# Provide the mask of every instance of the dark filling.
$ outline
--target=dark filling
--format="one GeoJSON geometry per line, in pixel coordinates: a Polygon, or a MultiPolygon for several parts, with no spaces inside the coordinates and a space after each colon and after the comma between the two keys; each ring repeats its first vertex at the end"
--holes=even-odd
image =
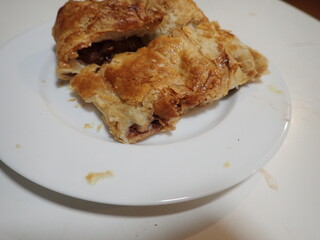
{"type": "Polygon", "coordinates": [[[156,119],[152,121],[151,124],[153,129],[160,129],[164,126],[160,123],[160,120],[156,119]]]}
{"type": "Polygon", "coordinates": [[[77,58],[87,64],[92,64],[94,63],[100,65],[107,62],[107,63],[111,62],[114,55],[119,53],[126,52],[135,52],[140,48],[146,46],[140,37],[133,36],[126,39],[118,41],[107,40],[102,42],[93,43],[90,47],[79,50],[78,53],[79,57],[77,58]]]}
{"type": "Polygon", "coordinates": [[[160,120],[156,119],[155,119],[150,123],[151,127],[148,131],[142,132],[138,131],[139,127],[137,124],[133,124],[131,127],[130,125],[128,137],[131,138],[135,137],[141,134],[145,134],[146,133],[153,130],[160,130],[164,127],[163,126],[160,122],[160,120]]]}
{"type": "Polygon", "coordinates": [[[141,134],[143,133],[138,130],[139,126],[135,124],[134,124],[130,126],[128,136],[130,138],[134,137],[141,134]]]}

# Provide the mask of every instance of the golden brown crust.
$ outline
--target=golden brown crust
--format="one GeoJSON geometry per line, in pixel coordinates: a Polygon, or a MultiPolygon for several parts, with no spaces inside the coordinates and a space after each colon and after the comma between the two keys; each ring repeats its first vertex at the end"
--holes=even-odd
{"type": "Polygon", "coordinates": [[[119,1],[111,0],[109,1],[70,1],[59,10],[56,22],[53,31],[53,35],[56,42],[56,50],[58,58],[58,65],[57,72],[59,78],[69,80],[73,73],[78,73],[83,65],[76,60],[78,56],[77,50],[90,46],[92,43],[107,39],[118,39],[132,35],[142,35],[156,26],[162,21],[162,13],[148,9],[139,2],[131,1],[128,5],[127,1],[119,1]]]}
{"type": "Polygon", "coordinates": [[[203,14],[195,5],[191,0],[139,0],[113,0],[99,1],[95,0],[79,1],[69,0],[58,12],[56,21],[52,31],[53,36],[56,42],[56,49],[58,66],[57,67],[57,74],[60,79],[69,80],[83,68],[86,64],[78,60],[78,50],[89,47],[94,42],[99,42],[105,40],[117,40],[126,38],[133,35],[140,36],[148,35],[154,37],[159,34],[169,33],[172,29],[179,25],[184,25],[190,22],[198,22],[206,18],[203,14]]]}
{"type": "Polygon", "coordinates": [[[256,51],[240,42],[233,34],[220,28],[217,22],[210,22],[192,0],[111,0],[99,1],[95,0],[79,1],[70,0],[59,11],[53,31],[53,35],[57,43],[56,50],[58,63],[57,70],[58,76],[62,79],[69,80],[72,87],[86,102],[93,103],[102,114],[111,134],[119,141],[125,143],[135,143],[161,131],[173,130],[180,116],[197,107],[217,100],[228,94],[229,90],[251,81],[255,80],[267,71],[268,64],[266,58],[256,51]],[[109,58],[104,64],[96,60],[95,54],[99,59],[109,58]],[[107,55],[100,54],[107,51],[107,55]]]}
{"type": "Polygon", "coordinates": [[[206,22],[194,27],[190,26],[175,30],[171,36],[161,36],[150,42],[148,46],[140,49],[134,53],[124,53],[116,55],[110,63],[103,65],[97,72],[97,67],[87,67],[77,76],[71,82],[72,87],[88,102],[94,103],[103,114],[110,131],[120,142],[133,143],[141,140],[160,131],[164,131],[173,129],[180,116],[198,106],[206,104],[219,99],[226,95],[228,91],[250,81],[259,78],[267,68],[267,60],[261,55],[242,44],[235,36],[223,30],[215,23],[206,22]]]}

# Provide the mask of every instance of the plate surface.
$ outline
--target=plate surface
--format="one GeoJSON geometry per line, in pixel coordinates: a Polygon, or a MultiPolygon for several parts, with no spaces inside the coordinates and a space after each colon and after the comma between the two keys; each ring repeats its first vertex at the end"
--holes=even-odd
{"type": "Polygon", "coordinates": [[[264,77],[261,82],[249,84],[242,87],[217,103],[193,112],[184,117],[177,125],[177,129],[169,134],[160,134],[135,145],[126,145],[115,142],[102,124],[99,114],[89,105],[85,104],[72,93],[68,87],[57,80],[55,74],[55,65],[54,42],[51,36],[52,22],[29,31],[6,44],[0,51],[0,107],[1,111],[0,126],[0,159],[13,169],[30,180],[55,191],[78,198],[105,203],[127,205],[153,205],[170,203],[193,199],[215,193],[235,185],[249,177],[271,159],[281,145],[288,130],[290,119],[290,101],[287,88],[277,69],[271,63],[270,74],[264,77]],[[115,176],[98,181],[95,185],[88,184],[85,177],[89,172],[101,172],[109,170],[115,176]]]}

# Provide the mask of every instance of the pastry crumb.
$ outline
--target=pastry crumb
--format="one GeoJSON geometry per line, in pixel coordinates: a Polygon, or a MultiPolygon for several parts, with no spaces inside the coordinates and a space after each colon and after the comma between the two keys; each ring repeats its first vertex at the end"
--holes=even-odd
{"type": "Polygon", "coordinates": [[[103,127],[102,124],[99,124],[96,129],[98,133],[99,131],[100,133],[100,131],[102,128],[103,127]]]}
{"type": "Polygon", "coordinates": [[[248,15],[251,16],[257,16],[257,14],[253,12],[249,12],[248,15]]]}
{"type": "Polygon", "coordinates": [[[89,124],[87,123],[85,124],[84,125],[84,129],[92,129],[93,128],[93,124],[89,124]]]}
{"type": "Polygon", "coordinates": [[[261,168],[259,171],[263,176],[269,188],[273,190],[278,190],[278,185],[276,181],[265,169],[261,168]]]}
{"type": "Polygon", "coordinates": [[[22,145],[18,144],[17,143],[15,147],[18,149],[22,148],[22,145]]]}
{"type": "Polygon", "coordinates": [[[275,86],[271,84],[269,84],[268,87],[269,90],[279,95],[283,95],[281,94],[285,93],[281,90],[280,90],[275,86]]]}
{"type": "Polygon", "coordinates": [[[67,101],[73,102],[77,100],[76,98],[71,98],[67,101]]]}
{"type": "Polygon", "coordinates": [[[86,180],[91,184],[95,184],[96,182],[105,178],[114,177],[114,173],[112,171],[108,170],[109,171],[101,172],[91,172],[86,176],[86,180]]]}
{"type": "Polygon", "coordinates": [[[223,166],[226,168],[232,167],[231,166],[230,162],[225,162],[223,166]]]}

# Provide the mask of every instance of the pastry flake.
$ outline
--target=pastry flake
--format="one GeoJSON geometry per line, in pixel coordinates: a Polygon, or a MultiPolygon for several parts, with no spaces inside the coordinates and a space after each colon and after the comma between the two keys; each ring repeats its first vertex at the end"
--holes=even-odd
{"type": "MultiPolygon", "coordinates": [[[[57,22],[54,28],[54,35],[57,40],[58,76],[70,81],[71,86],[86,102],[94,104],[104,117],[105,122],[115,139],[124,143],[135,143],[159,132],[173,130],[180,117],[191,110],[218,100],[227,95],[229,91],[246,83],[254,81],[267,71],[268,63],[265,57],[256,51],[245,45],[231,33],[220,28],[218,22],[210,22],[198,7],[191,0],[129,1],[111,1],[85,1],[81,3],[70,1],[59,11],[57,22]],[[112,15],[98,21],[108,25],[108,31],[95,30],[99,27],[88,27],[94,25],[83,24],[82,35],[76,42],[81,42],[85,44],[66,43],[68,38],[73,38],[79,23],[69,32],[68,24],[63,24],[62,17],[69,15],[67,4],[80,4],[79,9],[93,9],[100,20],[101,10],[95,5],[104,6],[109,9],[111,3],[122,7],[112,9],[112,15]],[[129,25],[118,31],[116,22],[134,22],[136,18],[140,20],[139,24],[129,25]],[[135,13],[130,12],[133,6],[139,6],[135,13]],[[72,68],[74,63],[79,64],[80,68],[72,68]],[[142,18],[138,16],[143,9],[142,18]],[[129,13],[123,13],[125,8],[129,13]],[[67,54],[61,55],[65,50],[67,54]],[[96,38],[90,37],[100,35],[96,38]]],[[[81,22],[83,16],[75,19],[81,22]]],[[[75,6],[71,12],[75,15],[75,6]]],[[[88,10],[84,10],[85,16],[88,10]]]]}

